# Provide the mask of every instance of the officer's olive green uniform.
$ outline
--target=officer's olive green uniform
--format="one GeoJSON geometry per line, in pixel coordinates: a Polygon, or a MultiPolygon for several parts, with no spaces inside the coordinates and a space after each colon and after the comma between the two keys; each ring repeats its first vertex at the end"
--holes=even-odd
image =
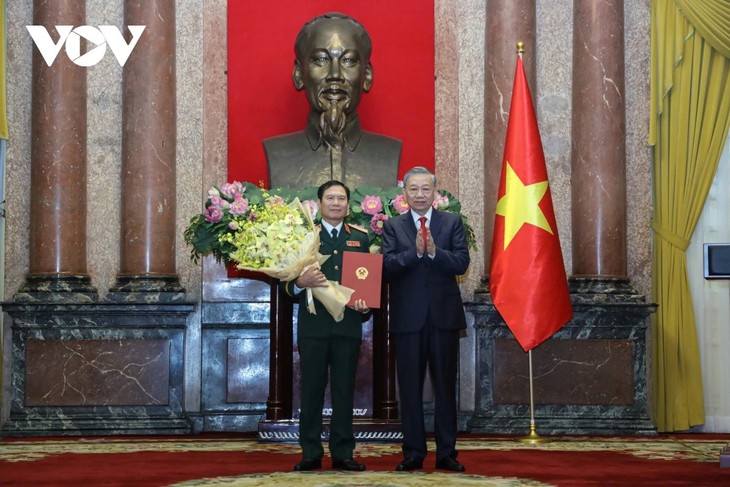
{"type": "MultiPolygon", "coordinates": [[[[321,441],[323,401],[329,371],[332,406],[332,415],[330,425],[330,453],[333,459],[352,459],[355,442],[353,431],[353,399],[356,371],[362,334],[362,321],[367,316],[346,306],[343,321],[336,322],[322,304],[315,300],[316,316],[306,309],[306,292],[302,292],[296,297],[299,301],[297,340],[300,355],[301,377],[301,403],[299,440],[304,458],[318,459],[324,455],[321,441]]],[[[343,251],[369,252],[369,242],[366,232],[344,224],[340,233],[335,240],[326,231],[321,231],[320,254],[330,256],[322,266],[322,271],[329,280],[341,281],[342,255],[343,251]]],[[[281,285],[290,296],[294,294],[293,281],[281,285]]]]}

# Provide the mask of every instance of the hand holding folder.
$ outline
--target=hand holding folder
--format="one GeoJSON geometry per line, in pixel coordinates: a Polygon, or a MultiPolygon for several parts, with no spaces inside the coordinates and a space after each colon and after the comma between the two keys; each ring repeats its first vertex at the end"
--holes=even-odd
{"type": "Polygon", "coordinates": [[[343,255],[342,275],[341,284],[346,287],[355,290],[348,304],[353,307],[355,300],[363,299],[370,309],[381,307],[381,291],[383,258],[382,254],[375,254],[345,251],[343,255]]]}

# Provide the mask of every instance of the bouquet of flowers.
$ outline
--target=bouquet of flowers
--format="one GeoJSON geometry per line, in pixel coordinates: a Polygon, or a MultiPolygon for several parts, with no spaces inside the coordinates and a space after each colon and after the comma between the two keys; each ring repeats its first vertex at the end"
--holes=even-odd
{"type": "MultiPolygon", "coordinates": [[[[184,233],[185,242],[191,246],[191,259],[197,263],[202,255],[213,255],[218,262],[233,263],[237,269],[261,272],[271,277],[286,281],[295,279],[310,266],[319,266],[329,257],[319,254],[319,234],[312,219],[318,214],[317,188],[265,190],[251,183],[234,181],[209,189],[204,212],[193,217],[184,233]]],[[[357,225],[367,230],[370,238],[370,252],[380,252],[384,221],[409,210],[401,185],[387,189],[368,186],[360,186],[351,193],[349,213],[344,222],[357,225]]],[[[328,287],[306,289],[308,308],[314,314],[313,298],[318,298],[338,322],[343,318],[345,306],[353,291],[334,281],[328,281],[328,287]]],[[[469,248],[476,249],[476,239],[466,216],[462,214],[460,202],[447,191],[439,190],[434,200],[434,208],[459,214],[463,222],[469,248]]]]}
{"type": "MultiPolygon", "coordinates": [[[[233,262],[237,269],[261,272],[271,277],[286,281],[295,279],[309,267],[321,265],[328,256],[321,256],[318,251],[320,242],[319,233],[315,228],[308,205],[302,205],[296,196],[289,202],[283,197],[261,189],[249,183],[234,182],[209,189],[204,213],[194,216],[184,234],[185,242],[192,247],[191,259],[197,263],[201,255],[213,255],[217,261],[233,262]]],[[[317,298],[338,322],[344,317],[344,308],[353,291],[334,281],[329,281],[327,287],[307,289],[307,302],[310,312],[315,313],[313,298],[317,298]]]]}

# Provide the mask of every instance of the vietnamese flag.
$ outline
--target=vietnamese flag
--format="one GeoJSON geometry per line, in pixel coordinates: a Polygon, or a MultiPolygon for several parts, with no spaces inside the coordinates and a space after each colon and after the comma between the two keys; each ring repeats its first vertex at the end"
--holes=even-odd
{"type": "Polygon", "coordinates": [[[550,337],[571,319],[573,314],[549,185],[544,155],[529,87],[525,75],[522,59],[518,56],[510,109],[496,211],[491,256],[490,291],[495,306],[523,349],[528,352],[550,337]]]}

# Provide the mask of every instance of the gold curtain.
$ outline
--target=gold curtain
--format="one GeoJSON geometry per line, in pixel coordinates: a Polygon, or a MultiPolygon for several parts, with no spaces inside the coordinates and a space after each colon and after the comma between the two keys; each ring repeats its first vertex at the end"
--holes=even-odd
{"type": "Polygon", "coordinates": [[[653,174],[654,212],[652,225],[654,230],[653,285],[654,300],[659,306],[653,322],[653,351],[654,417],[659,431],[680,431],[704,423],[704,404],[700,360],[695,321],[686,268],[686,250],[700,215],[713,180],[730,124],[730,2],[711,0],[652,0],[651,51],[651,97],[650,144],[654,146],[653,174]]]}

